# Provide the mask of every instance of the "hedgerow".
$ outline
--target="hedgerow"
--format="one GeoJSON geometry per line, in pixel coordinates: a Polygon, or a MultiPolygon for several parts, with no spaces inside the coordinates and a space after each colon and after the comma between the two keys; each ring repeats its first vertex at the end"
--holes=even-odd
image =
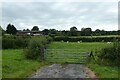
{"type": "Polygon", "coordinates": [[[113,46],[105,48],[99,51],[99,54],[97,55],[98,57],[98,63],[102,65],[113,65],[111,66],[116,65],[118,65],[116,66],[120,65],[120,61],[119,63],[120,59],[119,56],[120,58],[120,53],[119,55],[120,51],[120,42],[114,42],[113,46]]]}
{"type": "Polygon", "coordinates": [[[51,38],[49,37],[50,38],[46,37],[48,38],[44,37],[32,37],[29,42],[28,45],[28,47],[24,50],[25,56],[25,57],[29,59],[33,59],[37,60],[35,59],[42,60],[44,59],[44,49],[46,49],[49,42],[50,43],[51,42],[51,38]]]}
{"type": "Polygon", "coordinates": [[[120,37],[72,37],[64,36],[60,36],[58,37],[54,37],[54,39],[52,40],[57,41],[62,41],[60,40],[64,41],[75,42],[79,41],[86,42],[103,42],[101,41],[107,42],[111,42],[115,39],[118,39],[120,42],[120,37]]]}
{"type": "Polygon", "coordinates": [[[25,37],[15,36],[4,36],[0,39],[2,39],[2,49],[12,49],[19,48],[23,48],[27,47],[29,41],[29,37],[25,37]]]}

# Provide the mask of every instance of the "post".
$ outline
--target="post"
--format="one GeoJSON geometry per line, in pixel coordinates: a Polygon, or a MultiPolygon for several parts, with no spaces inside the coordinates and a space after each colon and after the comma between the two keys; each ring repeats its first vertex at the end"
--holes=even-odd
{"type": "Polygon", "coordinates": [[[94,59],[95,60],[92,50],[89,55],[89,57],[94,59]]]}
{"type": "Polygon", "coordinates": [[[44,49],[44,60],[46,60],[46,49],[44,49]]]}

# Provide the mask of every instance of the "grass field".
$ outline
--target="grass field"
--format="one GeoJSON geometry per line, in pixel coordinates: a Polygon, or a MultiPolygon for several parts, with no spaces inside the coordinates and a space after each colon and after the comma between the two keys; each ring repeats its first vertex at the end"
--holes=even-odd
{"type": "MultiPolygon", "coordinates": [[[[53,42],[52,44],[51,42],[51,46],[50,44],[48,48],[51,49],[85,49],[87,51],[93,51],[94,53],[95,50],[99,50],[106,47],[112,46],[112,44],[108,44],[105,42],[81,42],[83,43],[71,42],[68,43],[64,42],[53,42]]],[[[99,65],[95,63],[93,64],[94,63],[89,63],[91,64],[87,65],[90,69],[91,67],[91,71],[92,69],[98,77],[101,78],[118,78],[118,67],[116,66],[117,67],[103,66],[99,65]]],[[[59,57],[58,55],[57,57],[59,57]]]]}
{"type": "Polygon", "coordinates": [[[113,44],[108,44],[105,42],[81,42],[83,43],[72,42],[66,43],[68,42],[52,42],[51,45],[50,44],[48,48],[51,49],[84,49],[88,51],[96,50],[97,49],[101,49],[105,47],[111,46],[113,44]]]}
{"type": "Polygon", "coordinates": [[[80,43],[74,42],[68,42],[70,43],[64,42],[53,42],[49,47],[49,48],[46,52],[48,53],[46,59],[47,61],[52,62],[56,62],[67,63],[65,62],[74,63],[82,63],[86,62],[86,57],[84,56],[88,55],[85,53],[92,51],[97,50],[95,49],[99,49],[109,46],[113,45],[112,44],[108,44],[104,42],[105,43],[95,42],[90,42],[92,43],[84,42],[80,43]]]}
{"type": "Polygon", "coordinates": [[[23,51],[22,49],[10,49],[6,50],[2,50],[2,78],[19,78],[23,77],[21,78],[26,77],[29,75],[34,71],[40,67],[46,64],[43,63],[45,62],[40,62],[31,60],[27,60],[24,58],[23,51]]]}
{"type": "MultiPolygon", "coordinates": [[[[29,76],[32,72],[36,71],[38,68],[47,64],[46,62],[44,63],[45,62],[40,62],[32,60],[28,60],[24,58],[23,51],[22,49],[8,49],[6,50],[2,50],[2,77],[5,78],[21,78],[29,76]]],[[[112,44],[108,44],[104,42],[81,42],[83,43],[71,42],[68,43],[64,42],[52,42],[48,47],[48,49],[84,49],[88,51],[91,51],[98,50],[105,47],[112,46],[112,44]]],[[[105,66],[101,66],[97,64],[89,64],[88,66],[95,72],[98,77],[103,78],[114,78],[118,76],[118,68],[116,67],[105,66]]]]}

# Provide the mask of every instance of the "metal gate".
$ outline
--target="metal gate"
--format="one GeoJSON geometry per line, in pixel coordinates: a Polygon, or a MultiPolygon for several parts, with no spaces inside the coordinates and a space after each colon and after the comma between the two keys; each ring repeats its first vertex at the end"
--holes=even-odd
{"type": "Polygon", "coordinates": [[[85,63],[89,54],[89,52],[87,50],[83,49],[45,49],[44,52],[44,59],[49,62],[54,62],[57,63],[55,62],[64,63],[85,63]]]}

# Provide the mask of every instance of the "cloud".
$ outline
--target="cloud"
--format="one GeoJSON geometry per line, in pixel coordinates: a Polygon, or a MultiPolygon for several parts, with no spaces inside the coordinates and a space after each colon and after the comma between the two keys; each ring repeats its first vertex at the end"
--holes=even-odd
{"type": "Polygon", "coordinates": [[[79,30],[83,27],[90,27],[94,30],[98,28],[100,29],[111,30],[117,30],[118,26],[116,25],[118,24],[117,21],[118,20],[117,15],[117,6],[118,6],[117,2],[18,2],[20,3],[14,2],[4,2],[2,6],[2,26],[5,30],[8,23],[10,23],[14,24],[17,28],[18,29],[23,29],[27,28],[31,29],[34,25],[38,25],[41,30],[47,28],[54,28],[60,30],[67,29],[67,30],[71,28],[69,27],[76,26],[79,30]]]}

